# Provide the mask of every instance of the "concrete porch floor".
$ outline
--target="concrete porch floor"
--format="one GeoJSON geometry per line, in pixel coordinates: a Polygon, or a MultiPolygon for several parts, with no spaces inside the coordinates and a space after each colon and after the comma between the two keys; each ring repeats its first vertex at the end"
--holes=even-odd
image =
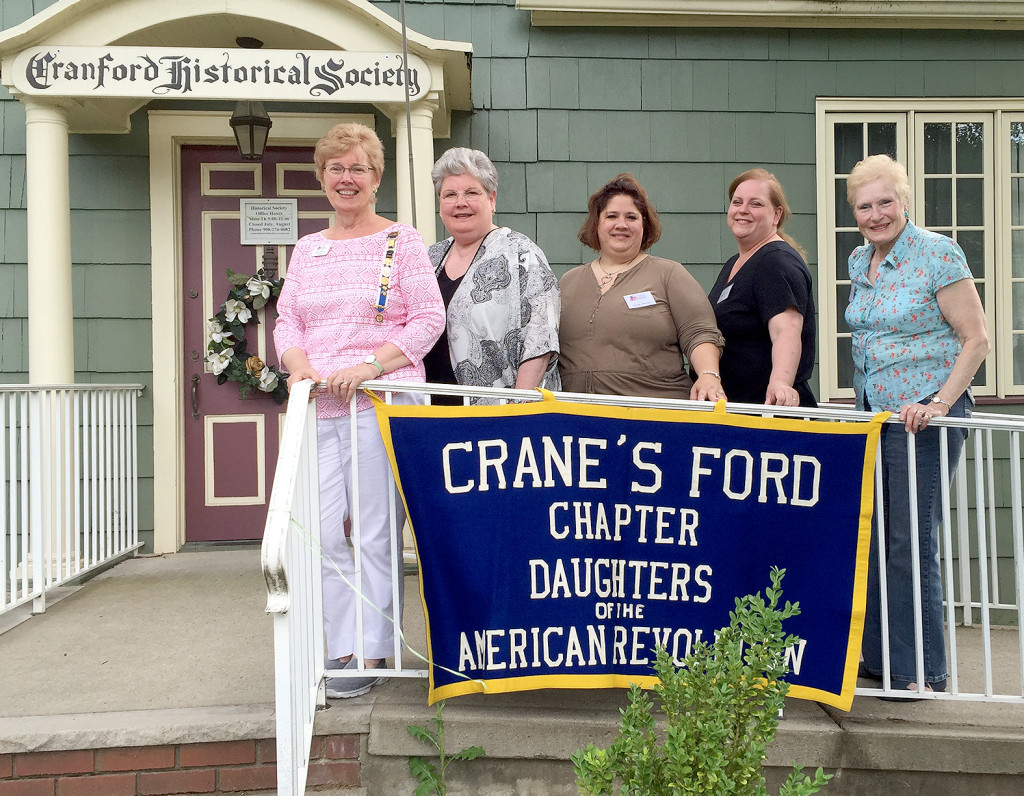
{"type": "MultiPolygon", "coordinates": [[[[265,738],[275,735],[271,617],[264,613],[264,590],[257,549],[219,549],[131,559],[71,590],[42,614],[16,624],[18,617],[0,617],[0,754],[265,738]]],[[[791,699],[768,762],[780,773],[794,762],[840,772],[825,792],[833,794],[1024,794],[1024,704],[936,701],[893,703],[858,696],[850,713],[791,699]]],[[[614,734],[624,691],[547,691],[453,698],[445,709],[448,748],[482,745],[487,757],[453,769],[450,794],[575,794],[569,755],[590,741],[607,745],[614,734]]],[[[412,792],[406,757],[427,752],[405,730],[433,718],[421,679],[393,680],[358,699],[331,702],[317,717],[316,735],[358,733],[366,736],[361,755],[361,793],[386,795],[412,792]]],[[[425,650],[423,623],[414,583],[408,583],[405,628],[411,647],[425,650]]],[[[1016,633],[1006,633],[1005,645],[1016,645],[1016,633]]]]}

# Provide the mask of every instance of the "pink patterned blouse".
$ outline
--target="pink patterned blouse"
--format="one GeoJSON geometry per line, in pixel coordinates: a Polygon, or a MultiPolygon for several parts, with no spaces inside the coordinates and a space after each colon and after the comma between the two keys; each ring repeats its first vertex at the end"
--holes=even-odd
{"type": "MultiPolygon", "coordinates": [[[[430,350],[445,326],[445,310],[421,234],[411,226],[397,223],[378,233],[350,240],[332,240],[318,232],[301,238],[294,248],[277,305],[278,317],[273,334],[278,357],[292,347],[303,349],[312,367],[324,378],[341,368],[356,365],[387,341],[398,347],[412,363],[382,376],[384,380],[425,381],[422,357],[430,350]],[[378,323],[376,306],[380,292],[381,274],[388,232],[398,231],[383,319],[378,323]]],[[[328,418],[348,415],[348,406],[334,397],[322,394],[317,396],[317,417],[328,418]]],[[[364,394],[357,399],[357,412],[373,406],[364,394]]]]}

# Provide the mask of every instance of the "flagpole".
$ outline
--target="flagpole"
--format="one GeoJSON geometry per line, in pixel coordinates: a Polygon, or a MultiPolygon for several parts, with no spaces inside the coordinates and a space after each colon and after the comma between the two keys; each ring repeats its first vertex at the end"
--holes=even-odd
{"type": "Polygon", "coordinates": [[[418,228],[417,217],[415,176],[411,114],[411,103],[410,98],[411,82],[408,78],[409,72],[408,40],[405,10],[405,0],[400,0],[400,15],[402,42],[403,63],[406,73],[405,109],[407,138],[408,160],[408,168],[410,188],[411,221],[413,227],[418,228]]]}

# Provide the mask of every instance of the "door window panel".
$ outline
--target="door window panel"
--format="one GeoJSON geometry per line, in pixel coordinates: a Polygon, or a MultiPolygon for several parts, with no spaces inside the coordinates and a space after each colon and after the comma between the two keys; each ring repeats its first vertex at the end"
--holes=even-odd
{"type": "Polygon", "coordinates": [[[985,157],[984,124],[977,122],[961,122],[956,125],[956,153],[957,171],[961,174],[983,174],[985,157]]]}
{"type": "Polygon", "coordinates": [[[952,223],[952,186],[949,178],[930,178],[925,180],[925,219],[924,224],[928,229],[945,234],[952,223]]]}
{"type": "Polygon", "coordinates": [[[896,122],[869,123],[867,125],[867,136],[868,154],[886,154],[897,160],[897,139],[898,131],[896,122]]]}

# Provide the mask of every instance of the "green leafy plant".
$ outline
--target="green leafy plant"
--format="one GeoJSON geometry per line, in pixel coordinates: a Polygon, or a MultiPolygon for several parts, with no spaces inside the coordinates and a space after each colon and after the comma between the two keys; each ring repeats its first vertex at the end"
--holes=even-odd
{"type": "MultiPolygon", "coordinates": [[[[677,670],[665,649],[659,646],[654,668],[660,681],[652,688],[664,715],[663,723],[656,720],[653,697],[637,684],[631,684],[628,707],[623,708],[619,734],[607,750],[590,744],[572,756],[579,792],[588,796],[615,794],[622,796],[760,796],[768,792],[762,769],[766,746],[774,739],[788,686],[784,680],[787,648],[800,642],[796,636],[783,634],[782,621],[799,614],[799,605],[787,602],[780,608],[784,570],[772,567],[771,586],[764,593],[737,599],[728,627],[719,630],[713,643],[700,642],[677,670]]],[[[831,777],[818,768],[812,779],[795,766],[779,792],[780,796],[804,796],[817,792],[831,777]]]]}
{"type": "Polygon", "coordinates": [[[437,765],[420,757],[410,757],[409,762],[410,773],[420,782],[414,790],[414,796],[427,796],[431,794],[446,796],[446,771],[451,764],[458,760],[468,761],[484,755],[484,750],[478,746],[471,746],[453,754],[448,754],[445,749],[443,712],[445,700],[437,702],[436,717],[429,722],[434,727],[429,730],[427,726],[409,725],[407,729],[411,736],[430,745],[437,751],[438,757],[437,765]]]}

